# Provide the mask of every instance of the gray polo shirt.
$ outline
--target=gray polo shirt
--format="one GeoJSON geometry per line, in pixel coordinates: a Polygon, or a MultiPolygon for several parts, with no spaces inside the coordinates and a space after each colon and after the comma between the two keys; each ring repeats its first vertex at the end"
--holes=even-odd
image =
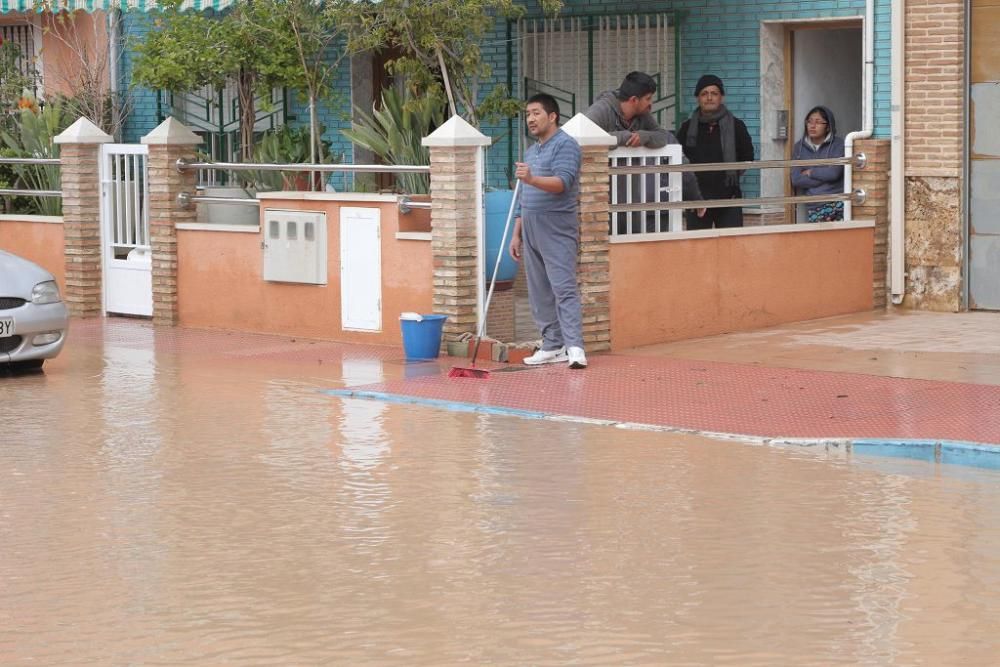
{"type": "Polygon", "coordinates": [[[560,129],[544,143],[535,143],[525,151],[524,162],[528,164],[534,176],[558,176],[564,184],[563,192],[556,194],[547,192],[527,184],[522,184],[521,210],[530,213],[561,212],[571,213],[576,212],[579,193],[579,175],[581,164],[581,152],[578,142],[560,129]]]}

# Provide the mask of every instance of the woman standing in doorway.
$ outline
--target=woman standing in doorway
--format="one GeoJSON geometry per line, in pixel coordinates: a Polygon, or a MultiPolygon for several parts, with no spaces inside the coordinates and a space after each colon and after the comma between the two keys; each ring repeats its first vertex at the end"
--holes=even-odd
{"type": "MultiPolygon", "coordinates": [[[[793,147],[792,160],[834,158],[844,157],[844,139],[837,136],[834,115],[829,109],[823,106],[816,106],[806,115],[805,130],[802,138],[793,147]]],[[[844,172],[842,164],[833,166],[793,167],[791,171],[791,181],[797,195],[809,195],[842,193],[844,188],[844,172]]],[[[842,201],[808,204],[806,208],[806,222],[825,222],[842,220],[844,216],[844,207],[842,201]]]]}

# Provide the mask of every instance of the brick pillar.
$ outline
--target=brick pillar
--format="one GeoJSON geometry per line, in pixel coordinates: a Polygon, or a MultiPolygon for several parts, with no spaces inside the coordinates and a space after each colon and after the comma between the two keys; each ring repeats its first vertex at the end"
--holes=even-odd
{"type": "Polygon", "coordinates": [[[449,316],[443,331],[443,344],[457,340],[461,334],[476,331],[478,322],[477,303],[477,280],[482,268],[478,266],[477,219],[483,218],[480,193],[480,174],[475,165],[481,163],[483,147],[492,142],[459,116],[454,116],[422,141],[430,150],[430,173],[432,244],[434,273],[433,280],[433,312],[449,316]]]}
{"type": "Polygon", "coordinates": [[[111,142],[112,138],[85,118],[81,118],[54,139],[55,143],[60,144],[60,169],[63,216],[66,294],[63,296],[72,317],[91,317],[102,315],[102,278],[100,216],[99,150],[101,144],[111,142]]]}
{"type": "Polygon", "coordinates": [[[578,279],[581,292],[584,340],[588,351],[608,350],[611,346],[609,233],[609,195],[610,185],[608,147],[604,145],[582,146],[583,155],[580,190],[580,251],[578,267],[578,279]]]}
{"type": "Polygon", "coordinates": [[[891,142],[887,140],[866,139],[855,141],[854,151],[866,153],[867,163],[866,169],[853,171],[853,184],[855,188],[863,188],[867,194],[864,205],[853,205],[853,218],[858,219],[869,219],[875,221],[873,259],[873,308],[878,309],[886,309],[888,289],[887,281],[889,228],[889,184],[890,152],[891,142]]]}
{"type": "Polygon", "coordinates": [[[176,223],[195,222],[196,212],[193,206],[183,208],[178,203],[178,196],[182,191],[194,195],[197,175],[195,170],[178,171],[175,166],[179,158],[195,158],[194,147],[202,143],[201,138],[171,116],[141,140],[149,149],[148,161],[150,242],[152,250],[153,321],[157,324],[174,325],[178,324],[178,302],[177,273],[178,269],[176,223]]]}
{"type": "Polygon", "coordinates": [[[616,139],[604,131],[582,114],[578,114],[562,128],[577,140],[582,150],[582,163],[580,177],[580,251],[578,263],[578,278],[581,295],[584,342],[587,352],[611,349],[612,324],[610,316],[609,204],[610,198],[610,182],[608,148],[617,144],[616,139]]]}

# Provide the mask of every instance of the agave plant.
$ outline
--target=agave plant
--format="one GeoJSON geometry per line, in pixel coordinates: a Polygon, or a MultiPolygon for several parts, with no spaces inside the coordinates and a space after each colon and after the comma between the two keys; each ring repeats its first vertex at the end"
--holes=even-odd
{"type": "MultiPolygon", "coordinates": [[[[60,158],[60,146],[54,142],[55,137],[70,125],[71,119],[60,104],[55,103],[47,105],[38,113],[28,108],[21,109],[19,113],[16,134],[4,131],[0,137],[6,145],[21,157],[38,158],[60,158]]],[[[18,185],[26,189],[39,190],[61,190],[59,166],[40,166],[14,165],[17,176],[18,185]]],[[[60,215],[62,211],[61,198],[37,197],[32,199],[33,209],[42,215],[60,215]]]]}
{"type": "MultiPolygon", "coordinates": [[[[393,89],[384,89],[381,95],[381,108],[374,108],[370,116],[358,108],[357,112],[360,120],[342,132],[350,141],[371,151],[388,165],[429,165],[429,152],[420,141],[444,121],[444,106],[433,96],[412,97],[408,92],[401,94],[393,89]]],[[[424,174],[396,174],[396,187],[401,191],[409,194],[425,194],[429,192],[429,177],[424,174]]]]}
{"type": "MultiPolygon", "coordinates": [[[[253,162],[269,164],[301,164],[310,162],[310,147],[311,135],[308,127],[293,127],[285,125],[277,129],[265,132],[254,146],[253,162]]],[[[307,172],[273,172],[252,171],[251,178],[253,187],[259,191],[290,189],[294,183],[304,181],[308,185],[309,177],[307,172]]],[[[317,154],[317,163],[326,164],[338,162],[337,156],[330,153],[331,142],[321,139],[317,154]]],[[[319,185],[325,180],[325,175],[317,173],[316,178],[319,185]]],[[[325,129],[321,124],[318,132],[322,137],[325,129]]]]}

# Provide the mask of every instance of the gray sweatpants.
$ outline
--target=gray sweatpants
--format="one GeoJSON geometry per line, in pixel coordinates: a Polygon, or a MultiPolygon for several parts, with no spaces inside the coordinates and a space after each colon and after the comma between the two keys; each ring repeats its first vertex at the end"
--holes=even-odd
{"type": "Polygon", "coordinates": [[[552,350],[564,346],[583,347],[582,312],[577,280],[577,260],[579,241],[579,222],[577,213],[531,213],[522,211],[522,249],[532,315],[543,337],[542,350],[552,350]]]}

